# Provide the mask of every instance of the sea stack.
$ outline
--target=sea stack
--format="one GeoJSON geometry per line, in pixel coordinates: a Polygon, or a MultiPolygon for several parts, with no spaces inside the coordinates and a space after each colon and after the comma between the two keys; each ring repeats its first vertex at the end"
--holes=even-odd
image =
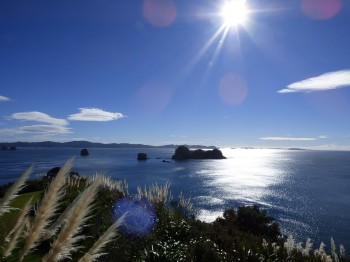
{"type": "Polygon", "coordinates": [[[138,153],[137,161],[138,160],[142,160],[143,161],[148,159],[147,154],[145,153],[138,153]]]}
{"type": "Polygon", "coordinates": [[[81,156],[88,156],[89,154],[88,150],[86,149],[82,149],[80,153],[81,156]]]}

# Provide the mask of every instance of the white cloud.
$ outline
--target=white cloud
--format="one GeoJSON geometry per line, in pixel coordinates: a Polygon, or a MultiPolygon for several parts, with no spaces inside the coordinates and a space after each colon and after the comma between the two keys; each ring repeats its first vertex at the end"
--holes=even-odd
{"type": "Polygon", "coordinates": [[[327,139],[329,137],[325,135],[321,135],[317,138],[323,139],[327,139]]]}
{"type": "Polygon", "coordinates": [[[316,138],[308,138],[286,137],[263,137],[259,139],[263,140],[278,141],[313,141],[318,139],[316,138]]]}
{"type": "Polygon", "coordinates": [[[3,96],[0,95],[0,102],[11,101],[11,99],[7,97],[3,96]]]}
{"type": "Polygon", "coordinates": [[[279,90],[278,93],[304,92],[322,91],[336,89],[348,86],[350,86],[350,70],[348,69],[346,70],[342,70],[333,72],[329,72],[315,77],[310,78],[297,82],[288,85],[286,89],[279,90]]]}
{"type": "Polygon", "coordinates": [[[70,115],[68,118],[69,120],[82,121],[110,121],[115,120],[126,117],[126,116],[121,113],[115,112],[116,113],[110,112],[108,112],[101,109],[95,108],[79,108],[80,112],[80,113],[70,115]]]}
{"type": "Polygon", "coordinates": [[[15,113],[10,116],[10,119],[26,121],[34,121],[38,122],[45,123],[57,126],[64,126],[68,125],[68,122],[64,119],[60,119],[51,117],[48,115],[47,114],[35,111],[31,112],[25,112],[15,113]]]}
{"type": "Polygon", "coordinates": [[[4,129],[0,129],[0,134],[6,136],[10,136],[26,134],[35,134],[50,135],[54,135],[67,134],[72,133],[70,128],[64,126],[52,125],[32,125],[30,126],[23,126],[18,128],[4,129]]]}

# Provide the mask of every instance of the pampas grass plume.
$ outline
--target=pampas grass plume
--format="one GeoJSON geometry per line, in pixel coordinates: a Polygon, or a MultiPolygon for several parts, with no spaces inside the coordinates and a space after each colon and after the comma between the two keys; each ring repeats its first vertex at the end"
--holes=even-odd
{"type": "Polygon", "coordinates": [[[97,259],[101,256],[105,254],[106,253],[102,253],[102,249],[114,238],[116,234],[116,230],[124,221],[125,217],[128,213],[124,213],[116,222],[110,226],[102,236],[96,241],[92,247],[79,261],[80,262],[92,262],[97,261],[97,259]]]}
{"type": "Polygon", "coordinates": [[[314,252],[314,255],[317,257],[322,257],[323,255],[324,253],[325,255],[325,246],[326,246],[322,241],[318,250],[317,248],[314,252]]]}
{"type": "Polygon", "coordinates": [[[294,240],[292,236],[293,235],[288,235],[288,237],[285,243],[284,242],[284,247],[286,250],[288,255],[292,255],[291,254],[295,247],[294,240]]]}
{"type": "Polygon", "coordinates": [[[343,245],[340,245],[340,249],[339,256],[342,258],[346,257],[345,256],[345,249],[343,245]]]}
{"type": "Polygon", "coordinates": [[[33,197],[31,197],[25,205],[20,211],[18,215],[14,224],[14,226],[10,232],[9,232],[5,238],[6,243],[7,242],[10,242],[10,238],[13,233],[23,224],[23,221],[27,214],[28,214],[29,210],[30,209],[32,205],[32,201],[33,197]]]}
{"type": "Polygon", "coordinates": [[[6,257],[11,255],[13,250],[15,249],[19,239],[22,234],[23,236],[23,233],[24,229],[27,224],[28,220],[28,217],[25,217],[21,224],[18,226],[13,235],[9,241],[8,245],[6,246],[4,250],[3,257],[6,257]]]}
{"type": "Polygon", "coordinates": [[[35,248],[40,240],[42,240],[46,228],[50,222],[50,220],[56,213],[59,206],[59,201],[63,198],[64,194],[64,187],[66,178],[66,174],[68,174],[73,164],[73,158],[68,160],[64,166],[60,170],[54,179],[49,186],[49,187],[43,198],[41,203],[35,215],[35,218],[32,226],[26,239],[23,251],[20,260],[22,261],[26,255],[30,252],[31,249],[35,248]]]}
{"type": "Polygon", "coordinates": [[[308,238],[305,244],[305,247],[302,252],[303,256],[307,256],[307,257],[309,256],[312,249],[312,248],[313,243],[312,245],[311,240],[312,239],[308,238]]]}
{"type": "Polygon", "coordinates": [[[5,213],[10,211],[12,209],[8,206],[10,202],[10,201],[14,199],[17,195],[17,194],[24,186],[25,181],[31,172],[33,168],[33,166],[32,164],[17,180],[7,191],[4,196],[0,201],[0,216],[5,213]]]}
{"type": "Polygon", "coordinates": [[[74,206],[66,219],[64,225],[56,239],[53,243],[51,248],[48,254],[41,260],[46,262],[53,261],[58,261],[71,258],[71,253],[78,250],[79,248],[75,243],[80,240],[85,238],[84,236],[79,234],[85,223],[89,217],[88,216],[92,209],[92,204],[97,194],[98,186],[100,185],[98,181],[95,181],[81,193],[78,197],[78,201],[75,201],[74,206]]]}

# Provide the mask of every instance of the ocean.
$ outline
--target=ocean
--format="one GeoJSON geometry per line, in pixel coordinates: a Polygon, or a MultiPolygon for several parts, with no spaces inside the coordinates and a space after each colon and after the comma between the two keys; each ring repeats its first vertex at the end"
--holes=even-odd
{"type": "Polygon", "coordinates": [[[292,234],[297,241],[305,242],[307,238],[311,238],[316,249],[322,240],[329,246],[330,237],[333,237],[337,245],[341,244],[350,249],[350,152],[342,151],[284,150],[280,149],[220,149],[228,159],[220,160],[206,160],[170,161],[175,149],[154,148],[138,149],[107,149],[91,148],[87,157],[80,157],[80,149],[74,148],[18,148],[14,151],[0,151],[0,185],[16,180],[26,168],[35,163],[34,171],[30,178],[39,178],[54,166],[62,166],[70,157],[75,157],[73,171],[79,172],[80,176],[89,176],[100,173],[118,180],[126,180],[129,185],[129,193],[136,193],[137,186],[144,186],[154,183],[163,184],[169,181],[171,185],[170,189],[174,198],[181,193],[186,197],[191,197],[198,218],[209,222],[222,215],[225,208],[256,204],[264,209],[278,221],[284,234],[292,234]],[[145,152],[150,159],[146,161],[136,161],[138,152],[145,152]],[[162,162],[163,158],[170,162],[162,162]]]}

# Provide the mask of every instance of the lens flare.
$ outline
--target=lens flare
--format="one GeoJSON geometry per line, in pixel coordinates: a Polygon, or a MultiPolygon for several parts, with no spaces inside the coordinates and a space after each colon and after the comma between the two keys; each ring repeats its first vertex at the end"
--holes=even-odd
{"type": "Polygon", "coordinates": [[[158,27],[165,27],[170,25],[175,21],[177,13],[175,3],[171,0],[145,0],[143,3],[143,14],[146,20],[152,25],[158,27]]]}
{"type": "Polygon", "coordinates": [[[124,198],[115,202],[113,209],[113,218],[115,221],[120,218],[123,214],[127,213],[127,214],[123,223],[120,227],[120,231],[125,235],[133,237],[139,237],[147,235],[153,228],[155,224],[156,216],[153,210],[148,201],[144,200],[136,200],[132,198],[124,198]]]}
{"type": "Polygon", "coordinates": [[[303,0],[301,4],[302,11],[308,16],[313,19],[322,20],[329,19],[333,17],[340,11],[341,7],[341,1],[339,0],[303,0]]]}
{"type": "Polygon", "coordinates": [[[139,88],[136,95],[135,103],[136,103],[135,107],[139,110],[141,115],[152,116],[156,115],[163,111],[168,105],[171,101],[172,97],[172,90],[170,86],[166,81],[155,79],[148,82],[139,88]]]}
{"type": "Polygon", "coordinates": [[[242,103],[245,99],[247,95],[247,84],[244,78],[244,77],[239,74],[229,73],[222,78],[219,85],[219,95],[222,100],[227,104],[232,105],[237,105],[242,103]]]}

